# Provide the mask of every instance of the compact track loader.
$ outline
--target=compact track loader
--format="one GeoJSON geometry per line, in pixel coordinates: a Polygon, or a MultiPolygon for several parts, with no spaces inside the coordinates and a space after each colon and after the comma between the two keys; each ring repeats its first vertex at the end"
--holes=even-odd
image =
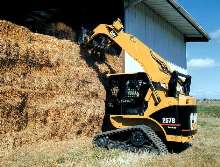
{"type": "Polygon", "coordinates": [[[143,69],[144,72],[112,74],[107,75],[105,88],[106,90],[105,113],[103,124],[103,132],[96,135],[93,141],[96,146],[110,149],[113,148],[118,148],[135,152],[143,151],[161,153],[168,153],[167,143],[172,142],[182,143],[191,142],[197,130],[197,124],[196,101],[194,97],[189,96],[191,80],[191,76],[187,75],[171,70],[169,63],[134,36],[124,32],[122,22],[118,18],[112,25],[100,24],[86,37],[84,45],[91,53],[100,56],[112,46],[116,46],[127,52],[143,69]]]}

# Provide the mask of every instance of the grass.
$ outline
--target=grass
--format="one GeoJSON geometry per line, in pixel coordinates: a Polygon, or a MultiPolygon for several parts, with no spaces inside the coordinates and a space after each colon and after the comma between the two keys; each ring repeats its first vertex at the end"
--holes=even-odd
{"type": "Polygon", "coordinates": [[[216,101],[212,102],[209,101],[205,102],[199,102],[198,104],[198,108],[197,106],[198,111],[201,115],[205,113],[207,113],[204,115],[209,116],[216,117],[220,118],[220,101],[216,101]]]}
{"type": "Polygon", "coordinates": [[[220,167],[220,122],[219,112],[220,110],[220,104],[199,104],[198,110],[199,112],[199,117],[198,121],[199,125],[199,129],[198,133],[195,137],[192,147],[179,154],[170,154],[163,156],[150,155],[146,153],[142,154],[129,153],[118,150],[105,150],[97,148],[93,148],[91,144],[91,138],[79,138],[63,141],[47,141],[40,143],[36,143],[32,145],[26,145],[15,149],[7,150],[0,150],[0,166],[49,166],[47,167],[56,166],[63,167],[67,166],[92,167],[90,166],[120,167],[139,167],[150,166],[155,167],[159,166],[166,167],[189,167],[187,166],[196,167],[220,167]]]}

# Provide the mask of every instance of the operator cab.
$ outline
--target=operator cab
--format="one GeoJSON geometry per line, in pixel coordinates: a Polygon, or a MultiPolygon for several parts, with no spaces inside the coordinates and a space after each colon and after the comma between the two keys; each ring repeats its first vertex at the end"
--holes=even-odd
{"type": "Polygon", "coordinates": [[[168,85],[169,85],[168,94],[169,97],[178,97],[180,93],[184,95],[189,96],[191,83],[191,77],[190,75],[186,75],[178,72],[176,71],[175,70],[172,74],[168,85]]]}
{"type": "Polygon", "coordinates": [[[145,102],[145,97],[150,87],[149,80],[145,72],[141,72],[139,73],[129,74],[125,74],[109,75],[107,79],[106,94],[106,113],[110,115],[143,115],[146,110],[148,106],[148,104],[146,100],[145,102]]]}

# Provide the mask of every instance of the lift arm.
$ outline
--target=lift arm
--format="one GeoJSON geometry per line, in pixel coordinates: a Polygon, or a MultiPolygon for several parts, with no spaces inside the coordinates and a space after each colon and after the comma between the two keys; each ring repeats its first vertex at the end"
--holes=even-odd
{"type": "Polygon", "coordinates": [[[185,89],[184,92],[187,96],[190,90],[189,87],[191,79],[191,76],[181,74],[175,71],[173,72],[170,67],[166,60],[165,60],[157,54],[141,41],[135,37],[123,31],[123,25],[119,19],[111,25],[103,24],[98,25],[88,37],[87,36],[85,44],[88,46],[95,46],[96,50],[103,50],[109,46],[113,44],[111,43],[116,43],[125,51],[136,61],[138,62],[140,66],[144,69],[144,71],[148,77],[154,100],[156,105],[160,103],[161,100],[155,87],[153,83],[156,83],[167,90],[170,95],[176,97],[177,90],[176,89],[178,81],[180,81],[185,89]],[[185,79],[185,81],[181,81],[179,77],[188,78],[190,79],[185,79]]]}
{"type": "MultiPolygon", "coordinates": [[[[121,20],[117,20],[111,25],[101,24],[96,27],[93,31],[92,35],[88,36],[87,42],[85,43],[91,43],[97,36],[107,37],[112,41],[116,43],[131,56],[141,65],[145,72],[150,78],[154,82],[158,82],[168,84],[169,81],[171,76],[170,74],[172,73],[169,66],[164,59],[159,56],[158,54],[154,53],[151,49],[138,39],[135,37],[123,31],[123,26],[120,21],[121,20]]],[[[105,43],[106,45],[106,40],[105,43]]]]}

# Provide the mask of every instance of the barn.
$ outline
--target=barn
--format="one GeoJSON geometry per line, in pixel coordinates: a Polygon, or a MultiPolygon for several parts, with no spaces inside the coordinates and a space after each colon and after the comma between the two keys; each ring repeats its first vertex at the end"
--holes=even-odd
{"type": "MultiPolygon", "coordinates": [[[[78,34],[79,34],[81,26],[85,26],[89,29],[94,28],[97,24],[104,23],[111,24],[116,18],[120,18],[123,22],[125,26],[125,31],[130,33],[136,36],[167,60],[168,60],[173,68],[179,70],[180,72],[187,73],[186,48],[186,42],[197,42],[208,41],[209,37],[203,29],[177,1],[173,0],[110,0],[112,1],[94,0],[90,1],[84,0],[79,1],[59,0],[42,0],[20,1],[14,1],[8,0],[0,8],[0,15],[1,19],[5,19],[28,27],[33,31],[48,34],[49,31],[44,30],[57,22],[61,22],[78,34]]],[[[125,52],[125,72],[134,72],[142,70],[138,64],[125,52]]]]}
{"type": "MultiPolygon", "coordinates": [[[[170,62],[172,68],[177,70],[183,73],[187,73],[186,48],[186,42],[197,42],[208,41],[209,39],[208,35],[198,23],[196,23],[186,10],[179,4],[173,0],[137,0],[135,1],[129,0],[125,2],[125,21],[126,31],[137,36],[139,38],[152,48],[163,57],[170,62]]],[[[125,72],[131,72],[140,71],[140,68],[129,55],[125,55],[125,72]]]]}

